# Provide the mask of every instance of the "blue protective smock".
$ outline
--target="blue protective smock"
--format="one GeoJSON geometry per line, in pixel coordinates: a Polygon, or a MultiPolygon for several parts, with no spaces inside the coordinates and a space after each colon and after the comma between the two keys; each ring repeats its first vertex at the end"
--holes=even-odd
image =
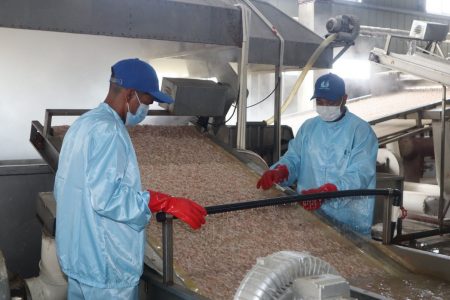
{"type": "Polygon", "coordinates": [[[74,279],[69,277],[67,286],[68,292],[68,300],[94,300],[98,299],[131,300],[138,300],[139,293],[137,285],[132,287],[122,288],[97,288],[79,283],[79,282],[74,279]]]}
{"type": "MultiPolygon", "coordinates": [[[[377,138],[369,124],[347,110],[345,114],[340,120],[333,122],[325,122],[319,116],[307,120],[300,128],[294,139],[290,141],[288,150],[272,168],[279,164],[285,164],[289,171],[289,178],[281,184],[287,186],[297,181],[297,192],[318,187],[326,183],[334,183],[339,190],[362,189],[374,189],[376,185],[376,159],[378,148],[377,138]]],[[[319,211],[338,223],[353,230],[366,235],[370,233],[373,219],[374,197],[353,197],[325,200],[319,211]]]]}
{"type": "Polygon", "coordinates": [[[100,288],[125,288],[137,285],[143,269],[145,234],[145,228],[149,221],[151,213],[148,207],[149,193],[141,191],[141,181],[136,155],[126,128],[120,116],[106,103],[101,103],[98,107],[84,114],[74,122],[65,136],[59,159],[59,164],[55,180],[54,193],[57,204],[56,233],[57,253],[60,265],[65,274],[83,284],[100,288]]]}

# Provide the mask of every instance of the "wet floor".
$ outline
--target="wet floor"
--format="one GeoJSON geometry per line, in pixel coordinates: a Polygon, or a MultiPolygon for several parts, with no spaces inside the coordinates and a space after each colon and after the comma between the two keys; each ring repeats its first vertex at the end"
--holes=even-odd
{"type": "Polygon", "coordinates": [[[450,283],[441,280],[413,274],[409,273],[404,275],[404,277],[390,276],[389,277],[374,275],[366,278],[351,280],[350,284],[370,291],[392,299],[424,299],[443,300],[450,299],[450,283]]]}

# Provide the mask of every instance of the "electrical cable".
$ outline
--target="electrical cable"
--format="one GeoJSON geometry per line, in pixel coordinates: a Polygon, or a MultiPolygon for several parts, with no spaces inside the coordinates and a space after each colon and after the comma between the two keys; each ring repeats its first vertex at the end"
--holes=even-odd
{"type": "Polygon", "coordinates": [[[235,113],[237,109],[237,106],[232,104],[230,105],[234,107],[234,109],[230,117],[226,120],[218,124],[207,122],[207,124],[212,126],[214,127],[218,127],[225,124],[229,121],[231,120],[235,113]]]}
{"type": "MultiPolygon", "coordinates": [[[[253,104],[246,107],[247,109],[255,106],[265,101],[275,92],[278,87],[280,80],[278,79],[276,84],[273,90],[264,98],[256,103],[253,104]]],[[[234,107],[233,113],[231,115],[228,119],[223,122],[216,124],[208,122],[207,124],[216,127],[226,124],[227,122],[231,120],[235,113],[237,109],[237,106],[233,104],[230,105],[233,107],[234,107]]],[[[239,99],[238,97],[237,99],[239,99]]]]}
{"type": "Polygon", "coordinates": [[[237,109],[237,106],[234,106],[234,109],[232,114],[227,120],[222,123],[225,124],[229,121],[231,120],[231,119],[234,115],[237,109]]]}
{"type": "Polygon", "coordinates": [[[258,102],[253,104],[246,107],[247,109],[255,106],[265,101],[275,92],[278,87],[280,80],[281,79],[278,79],[276,84],[273,90],[263,99],[258,102]]]}

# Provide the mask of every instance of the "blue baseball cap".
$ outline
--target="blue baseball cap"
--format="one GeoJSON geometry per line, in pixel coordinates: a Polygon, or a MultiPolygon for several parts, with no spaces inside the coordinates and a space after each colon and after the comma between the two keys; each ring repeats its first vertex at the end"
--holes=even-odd
{"type": "Polygon", "coordinates": [[[166,94],[162,93],[159,89],[159,84],[157,74],[151,65],[136,58],[134,59],[127,59],[119,61],[111,67],[111,77],[110,81],[122,87],[127,88],[134,89],[140,92],[147,93],[154,97],[155,101],[165,103],[171,103],[175,101],[172,98],[166,94]]]}
{"type": "Polygon", "coordinates": [[[345,89],[345,84],[343,80],[338,76],[330,73],[323,75],[316,80],[314,94],[310,99],[321,98],[332,101],[340,101],[345,94],[346,94],[345,89]]]}

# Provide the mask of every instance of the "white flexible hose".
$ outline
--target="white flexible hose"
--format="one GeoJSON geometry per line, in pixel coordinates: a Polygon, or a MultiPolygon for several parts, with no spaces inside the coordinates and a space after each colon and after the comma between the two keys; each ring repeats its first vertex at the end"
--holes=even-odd
{"type": "Polygon", "coordinates": [[[39,276],[31,278],[25,280],[28,289],[33,300],[45,300],[49,299],[54,300],[65,300],[67,296],[67,279],[61,270],[57,259],[55,239],[44,233],[42,234],[41,255],[41,259],[39,263],[39,270],[40,268],[39,276]]]}
{"type": "MultiPolygon", "coordinates": [[[[286,100],[283,103],[280,110],[282,114],[287,108],[292,101],[295,95],[296,95],[308,72],[312,67],[318,58],[329,44],[335,40],[338,34],[333,33],[324,40],[314,52],[310,58],[305,66],[286,100]]],[[[266,120],[266,124],[273,124],[274,120],[274,116],[266,120]]]]}
{"type": "Polygon", "coordinates": [[[316,276],[324,274],[330,274],[339,275],[335,268],[328,263],[316,257],[312,256],[308,252],[285,251],[281,251],[262,258],[258,258],[257,262],[245,276],[235,294],[234,300],[257,300],[294,299],[292,298],[284,297],[287,292],[288,294],[295,279],[310,276],[316,276]]]}

